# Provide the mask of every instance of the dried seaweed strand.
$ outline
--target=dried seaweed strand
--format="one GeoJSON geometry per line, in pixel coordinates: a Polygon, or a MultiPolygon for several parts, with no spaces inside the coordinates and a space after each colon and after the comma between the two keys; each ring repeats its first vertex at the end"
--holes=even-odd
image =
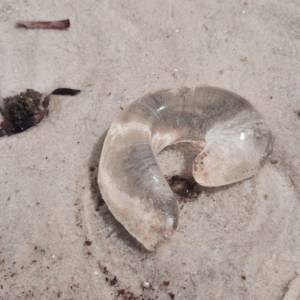
{"type": "Polygon", "coordinates": [[[70,27],[70,20],[68,19],[64,19],[66,20],[52,21],[19,21],[17,22],[17,26],[26,27],[26,28],[35,29],[60,29],[58,30],[66,29],[70,27]]]}

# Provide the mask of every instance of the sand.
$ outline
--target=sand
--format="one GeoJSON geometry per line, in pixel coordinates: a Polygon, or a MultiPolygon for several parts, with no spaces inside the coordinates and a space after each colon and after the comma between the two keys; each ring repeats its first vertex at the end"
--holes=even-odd
{"type": "MultiPolygon", "coordinates": [[[[29,1],[1,0],[0,5],[0,87],[3,98],[31,88],[46,94],[59,87],[81,88],[81,93],[74,97],[52,97],[49,116],[38,125],[20,134],[0,139],[0,299],[220,299],[279,300],[283,298],[291,281],[300,273],[300,160],[299,156],[300,96],[300,5],[295,1],[95,1],[63,0],[29,1]],[[144,94],[172,86],[192,86],[211,85],[231,90],[250,100],[266,118],[275,137],[275,148],[270,160],[256,177],[224,188],[203,189],[198,198],[182,205],[178,230],[169,242],[163,245],[154,253],[146,252],[113,217],[104,203],[97,212],[94,204],[99,194],[95,178],[103,139],[110,124],[122,109],[144,94]],[[70,18],[71,24],[68,30],[33,30],[15,27],[17,20],[57,20],[70,18]]],[[[184,152],[167,150],[159,158],[166,173],[181,172],[185,164],[184,152]]]]}

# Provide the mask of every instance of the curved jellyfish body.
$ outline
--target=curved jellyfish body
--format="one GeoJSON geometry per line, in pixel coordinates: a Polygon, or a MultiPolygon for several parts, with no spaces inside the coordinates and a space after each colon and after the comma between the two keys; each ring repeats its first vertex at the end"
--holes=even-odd
{"type": "Polygon", "coordinates": [[[248,101],[233,93],[219,88],[202,86],[194,89],[186,88],[162,90],[145,96],[132,103],[111,125],[104,142],[99,167],[98,182],[103,197],[109,209],[120,223],[146,248],[151,251],[155,250],[158,244],[170,236],[177,226],[179,213],[178,202],[157,164],[156,155],[163,149],[172,144],[180,142],[203,142],[204,148],[194,160],[192,173],[196,181],[203,186],[221,186],[243,180],[256,174],[267,156],[272,152],[272,135],[263,117],[248,101]]]}

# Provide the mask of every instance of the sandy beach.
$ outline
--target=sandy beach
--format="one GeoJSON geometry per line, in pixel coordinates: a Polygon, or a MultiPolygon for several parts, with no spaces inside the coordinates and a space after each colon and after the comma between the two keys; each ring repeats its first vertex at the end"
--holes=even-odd
{"type": "MultiPolygon", "coordinates": [[[[296,1],[183,1],[177,0],[171,1],[23,0],[1,0],[0,5],[0,89],[2,97],[8,97],[30,88],[46,94],[60,87],[80,89],[81,93],[73,97],[52,96],[48,116],[35,126],[19,134],[0,137],[0,299],[94,299],[225,300],[282,300],[288,289],[290,282],[300,274],[300,98],[300,4],[296,1]],[[103,139],[111,123],[125,107],[145,94],[165,88],[185,86],[194,87],[200,85],[210,85],[230,90],[249,100],[265,117],[275,137],[274,152],[256,177],[226,187],[202,189],[198,198],[181,204],[179,226],[172,238],[155,252],[149,252],[136,242],[114,218],[104,202],[96,212],[95,202],[99,196],[96,177],[103,139]],[[70,27],[65,30],[43,29],[29,29],[15,26],[18,21],[53,21],[70,19],[70,27]]],[[[166,174],[181,174],[186,164],[184,151],[168,148],[157,158],[166,174]]],[[[293,300],[300,299],[295,291],[293,300]]]]}

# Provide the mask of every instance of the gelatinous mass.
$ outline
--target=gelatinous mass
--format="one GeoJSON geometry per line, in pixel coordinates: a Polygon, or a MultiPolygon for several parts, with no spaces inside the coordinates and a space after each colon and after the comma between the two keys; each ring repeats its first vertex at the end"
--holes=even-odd
{"type": "Polygon", "coordinates": [[[195,88],[166,89],[146,95],[131,104],[127,109],[123,110],[116,120],[112,123],[105,139],[100,161],[98,179],[99,186],[103,197],[108,207],[115,217],[128,231],[134,237],[150,251],[154,251],[161,242],[170,236],[177,226],[179,213],[178,202],[157,164],[156,157],[161,150],[172,144],[182,142],[197,142],[204,148],[195,159],[193,163],[192,173],[196,181],[203,186],[221,186],[243,180],[256,174],[267,156],[272,152],[273,144],[272,134],[261,114],[245,99],[229,91],[212,87],[203,86],[195,88]]]}

